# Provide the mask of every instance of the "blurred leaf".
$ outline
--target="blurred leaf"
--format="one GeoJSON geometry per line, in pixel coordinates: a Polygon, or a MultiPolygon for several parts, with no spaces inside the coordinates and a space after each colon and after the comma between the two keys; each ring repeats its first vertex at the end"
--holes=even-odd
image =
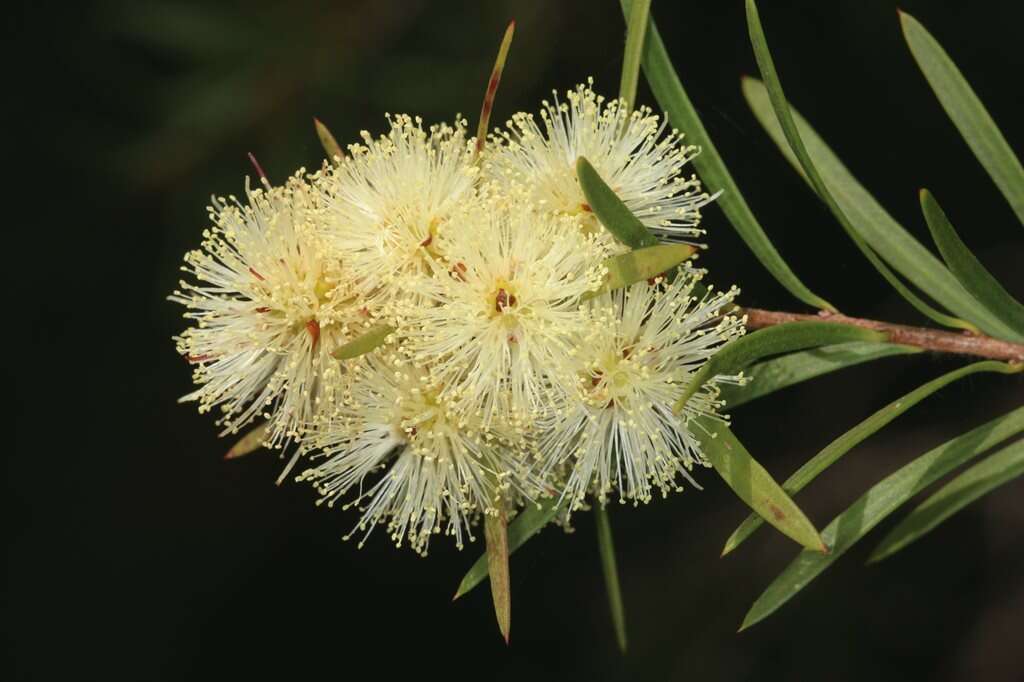
{"type": "Polygon", "coordinates": [[[481,108],[476,137],[476,154],[480,154],[485,147],[489,123],[496,95],[515,31],[515,20],[509,22],[502,39],[497,56],[490,75],[481,108]]]}
{"type": "Polygon", "coordinates": [[[655,278],[671,270],[691,256],[697,250],[693,245],[672,243],[640,248],[621,255],[608,258],[604,262],[609,272],[599,290],[586,293],[582,298],[589,299],[609,291],[626,287],[634,283],[655,278]]]}
{"type": "MultiPolygon", "coordinates": [[[[1004,324],[982,308],[940,261],[900,226],[857,181],[800,115],[787,107],[820,176],[825,178],[835,204],[842,208],[838,214],[850,218],[844,225],[853,240],[891,283],[895,276],[883,270],[875,253],[881,254],[891,265],[927,294],[950,309],[960,320],[938,313],[939,317],[922,309],[923,300],[911,301],[914,306],[941,324],[971,329],[981,329],[992,335],[1002,337],[1011,332],[1004,324]]],[[[743,93],[754,114],[787,159],[808,183],[814,186],[802,170],[800,162],[790,148],[773,110],[765,85],[755,79],[745,78],[742,84],[743,93]]]]}
{"type": "Polygon", "coordinates": [[[627,112],[634,108],[643,52],[645,34],[647,30],[651,0],[634,0],[627,19],[627,29],[622,70],[621,75],[619,97],[625,101],[625,107],[627,112]]]}
{"type": "MultiPolygon", "coordinates": [[[[558,509],[558,498],[546,498],[536,505],[531,504],[518,514],[508,526],[507,536],[510,555],[514,552],[537,533],[553,519],[558,509]]],[[[463,578],[453,599],[457,599],[470,591],[488,577],[487,554],[480,556],[463,578]]]]}
{"type": "Polygon", "coordinates": [[[917,540],[969,504],[1000,486],[1024,474],[1024,440],[1020,440],[976,464],[949,482],[915,509],[886,536],[870,556],[868,562],[873,563],[889,556],[917,540]]]}
{"type": "MultiPolygon", "coordinates": [[[[686,142],[697,145],[701,151],[693,160],[694,165],[709,190],[722,192],[716,202],[740,236],[765,268],[795,297],[810,306],[835,312],[835,307],[809,290],[792,271],[775,248],[747,204],[701,121],[672,65],[653,19],[648,24],[642,60],[644,71],[653,93],[674,127],[686,133],[686,142]]],[[[631,0],[621,0],[624,14],[629,17],[632,4],[631,0]]]]}
{"type": "Polygon", "coordinates": [[[884,333],[844,324],[806,321],[788,323],[764,328],[731,341],[715,354],[694,374],[673,408],[678,415],[686,403],[707,381],[720,374],[732,374],[765,357],[794,351],[846,342],[882,342],[887,339],[884,333]]]}
{"type": "Polygon", "coordinates": [[[336,139],[329,129],[318,118],[314,118],[314,124],[317,135],[324,149],[328,159],[333,163],[339,163],[344,158],[344,154],[336,139]]]}
{"type": "Polygon", "coordinates": [[[604,181],[590,163],[583,157],[579,157],[576,164],[577,174],[581,187],[588,204],[587,208],[593,212],[607,230],[620,242],[634,249],[657,245],[659,241],[628,208],[617,195],[604,181]]]}
{"type": "Polygon", "coordinates": [[[946,112],[982,165],[1010,204],[1020,221],[1024,224],[1024,169],[986,109],[957,67],[940,45],[914,17],[901,11],[899,15],[904,36],[915,59],[946,112]]]}
{"type": "MultiPolygon", "coordinates": [[[[969,375],[984,372],[1014,373],[1020,371],[1019,366],[993,361],[982,361],[958,369],[943,375],[921,386],[882,408],[833,441],[803,465],[784,482],[783,488],[790,496],[798,492],[855,446],[887,425],[915,405],[951,383],[969,375]]],[[[721,554],[726,555],[748,538],[762,523],[758,517],[752,515],[743,521],[728,539],[721,554]]]]}
{"type": "Polygon", "coordinates": [[[696,425],[708,435],[700,440],[703,453],[715,469],[741,500],[778,530],[801,545],[817,552],[828,552],[827,548],[812,523],[762,466],[755,460],[727,426],[718,420],[703,416],[695,419],[696,425]]]}
{"type": "Polygon", "coordinates": [[[332,357],[341,360],[352,359],[369,352],[384,344],[389,336],[396,330],[392,327],[387,325],[379,325],[371,328],[360,336],[336,349],[332,353],[332,357]]]}
{"type": "Polygon", "coordinates": [[[928,190],[921,189],[920,200],[923,213],[934,240],[949,268],[962,284],[979,302],[1016,332],[1013,341],[1024,342],[1024,306],[1014,299],[998,281],[980,262],[963,242],[938,203],[928,190]]]}
{"type": "Polygon", "coordinates": [[[935,481],[962,464],[1024,430],[1024,406],[991,421],[945,443],[912,461],[871,488],[854,503],[831,522],[821,534],[831,551],[828,555],[803,550],[765,590],[746,615],[740,630],[750,627],[774,612],[837,560],[852,546],[902,504],[935,481]]]}
{"type": "Polygon", "coordinates": [[[922,352],[921,348],[888,343],[850,342],[797,352],[753,365],[745,373],[749,379],[744,385],[723,384],[720,396],[726,403],[726,407],[733,408],[782,389],[831,372],[889,356],[922,352]]]}
{"type": "Polygon", "coordinates": [[[234,444],[225,455],[223,459],[234,459],[242,457],[255,451],[263,446],[269,423],[264,423],[255,427],[234,444]]]}
{"type": "Polygon", "coordinates": [[[507,645],[509,640],[511,612],[508,531],[505,514],[501,513],[497,515],[485,514],[484,525],[487,559],[490,579],[492,598],[499,629],[507,645]]]}
{"type": "Polygon", "coordinates": [[[627,651],[627,640],[624,608],[617,567],[613,538],[607,508],[600,504],[596,504],[594,508],[600,557],[607,590],[611,615],[618,645],[622,654],[627,651]]]}

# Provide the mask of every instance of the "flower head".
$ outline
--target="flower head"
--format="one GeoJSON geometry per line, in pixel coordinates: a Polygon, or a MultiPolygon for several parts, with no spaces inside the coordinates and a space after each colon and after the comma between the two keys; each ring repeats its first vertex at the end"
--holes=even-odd
{"type": "Polygon", "coordinates": [[[703,232],[698,228],[700,209],[713,198],[703,192],[696,175],[683,175],[683,168],[698,150],[682,144],[682,135],[674,131],[665,135],[666,124],[644,106],[630,113],[621,100],[608,100],[594,93],[590,82],[566,93],[567,102],[560,101],[556,92],[553,103],[544,100],[539,123],[532,113],[514,114],[506,129],[494,134],[496,151],[486,166],[488,175],[505,183],[510,181],[525,185],[532,194],[532,203],[542,210],[584,217],[584,225],[611,242],[591,212],[576,177],[576,160],[583,155],[635,215],[655,234],[671,239],[691,240],[703,232]]]}
{"type": "Polygon", "coordinates": [[[681,415],[672,414],[673,403],[694,373],[721,345],[744,333],[743,321],[723,312],[738,291],[694,293],[700,272],[680,272],[672,283],[640,283],[598,298],[588,305],[596,324],[575,358],[578,381],[568,409],[551,422],[539,445],[540,453],[548,453],[542,475],[547,475],[569,462],[572,468],[564,483],[564,495],[577,507],[589,492],[603,502],[611,491],[617,490],[621,501],[648,502],[657,487],[665,495],[671,488],[680,489],[680,477],[692,482],[687,469],[705,463],[691,429],[695,415],[717,416],[716,383],[734,381],[736,377],[716,376],[688,401],[681,415]]]}

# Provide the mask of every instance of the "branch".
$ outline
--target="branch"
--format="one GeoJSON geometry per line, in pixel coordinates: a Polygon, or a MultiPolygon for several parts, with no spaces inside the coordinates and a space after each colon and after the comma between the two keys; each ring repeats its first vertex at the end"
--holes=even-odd
{"type": "Polygon", "coordinates": [[[971,332],[953,332],[934,329],[901,325],[867,319],[849,317],[841,314],[822,311],[816,315],[762,310],[753,308],[742,308],[742,313],[746,314],[748,329],[757,329],[797,321],[826,321],[846,324],[883,332],[892,343],[914,346],[930,351],[974,356],[1019,363],[1024,362],[1024,345],[1003,341],[971,332]]]}

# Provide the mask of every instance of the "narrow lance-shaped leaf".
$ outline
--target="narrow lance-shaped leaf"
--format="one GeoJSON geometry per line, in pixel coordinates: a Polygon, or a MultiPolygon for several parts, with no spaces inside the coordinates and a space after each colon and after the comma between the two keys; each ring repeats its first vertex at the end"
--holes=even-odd
{"type": "Polygon", "coordinates": [[[850,342],[797,352],[755,364],[745,371],[748,381],[742,385],[725,384],[721,386],[720,398],[724,400],[727,408],[731,409],[801,382],[839,370],[889,356],[922,352],[921,348],[888,343],[850,342]]]}
{"type": "Polygon", "coordinates": [[[887,557],[917,540],[966,506],[1000,486],[1024,474],[1024,439],[999,451],[976,464],[952,480],[915,509],[889,533],[872,553],[868,561],[872,563],[887,557]]]}
{"type": "Polygon", "coordinates": [[[611,615],[618,645],[621,652],[625,653],[627,649],[627,639],[624,607],[618,573],[612,532],[607,508],[603,505],[597,504],[594,509],[597,531],[597,537],[603,572],[607,590],[611,615]]]}
{"type": "Polygon", "coordinates": [[[955,229],[938,203],[928,190],[922,189],[920,193],[920,201],[923,213],[934,240],[942,256],[949,268],[967,290],[986,308],[1024,338],[1024,305],[1015,300],[992,274],[987,270],[962,241],[955,229]]]}
{"type": "MultiPolygon", "coordinates": [[[[825,180],[833,198],[849,221],[848,225],[855,231],[850,238],[857,244],[859,240],[873,253],[865,255],[891,284],[896,275],[880,268],[877,253],[920,289],[959,317],[953,318],[933,310],[919,299],[915,301],[906,296],[906,287],[898,290],[917,308],[941,324],[976,330],[981,329],[994,336],[1001,336],[1012,332],[1000,321],[982,308],[941,262],[902,227],[885,210],[853,176],[797,111],[789,108],[802,140],[819,173],[825,180]]],[[[810,183],[799,161],[790,148],[774,112],[765,85],[753,78],[745,78],[742,82],[743,93],[751,109],[760,123],[792,166],[810,183]]]]}
{"type": "Polygon", "coordinates": [[[912,461],[871,488],[824,529],[822,536],[832,551],[826,555],[809,551],[802,551],[768,587],[755,602],[744,619],[741,630],[754,625],[778,609],[838,559],[879,523],[909,499],[957,467],[1024,430],[1024,406],[945,443],[912,461]]]}
{"type": "Polygon", "coordinates": [[[390,335],[394,333],[395,329],[387,325],[378,325],[370,329],[355,339],[339,347],[332,352],[332,357],[339,360],[352,359],[369,352],[384,344],[390,335]]]}
{"type": "Polygon", "coordinates": [[[803,546],[817,552],[827,552],[828,548],[808,518],[762,466],[758,463],[724,423],[709,417],[698,417],[695,421],[698,428],[706,433],[701,439],[702,452],[722,478],[747,505],[781,532],[803,546]]]}
{"type": "Polygon", "coordinates": [[[730,342],[712,356],[692,377],[672,409],[677,413],[681,412],[686,403],[707,381],[720,374],[732,374],[765,357],[810,348],[846,342],[883,342],[886,338],[883,333],[843,324],[807,321],[783,324],[761,329],[730,342]]]}
{"type": "MultiPolygon", "coordinates": [[[[538,505],[529,505],[512,520],[507,531],[509,554],[513,553],[535,535],[554,518],[558,509],[558,498],[543,499],[538,505]]],[[[453,599],[457,599],[470,591],[488,577],[488,565],[486,553],[480,556],[463,578],[453,599]]]]}
{"type": "Polygon", "coordinates": [[[234,444],[225,455],[223,459],[234,459],[242,457],[255,451],[262,447],[268,430],[268,423],[264,423],[252,429],[234,444]]]}
{"type": "Polygon", "coordinates": [[[600,176],[590,163],[583,157],[578,157],[576,165],[577,177],[589,207],[604,227],[620,242],[634,249],[657,245],[659,241],[628,208],[600,176]]]}
{"type": "Polygon", "coordinates": [[[915,59],[943,107],[969,146],[1009,203],[1020,221],[1024,224],[1024,169],[986,109],[952,60],[939,44],[915,18],[900,11],[900,21],[906,41],[915,59]]]}
{"type": "MultiPolygon", "coordinates": [[[[983,372],[1014,373],[1020,371],[1020,366],[993,361],[982,361],[957,369],[928,382],[882,408],[833,441],[803,465],[784,482],[783,489],[792,495],[801,490],[819,475],[854,447],[920,402],[951,383],[970,375],[983,372]]],[[[751,515],[740,525],[728,539],[721,554],[726,555],[748,538],[762,523],[758,517],[751,515]]]]}
{"type": "Polygon", "coordinates": [[[508,643],[510,634],[511,605],[510,586],[509,557],[510,552],[508,543],[507,522],[503,512],[498,515],[485,515],[484,525],[486,548],[492,596],[496,617],[500,631],[506,643],[508,643]]]}
{"type": "Polygon", "coordinates": [[[627,32],[620,83],[619,97],[625,101],[626,111],[631,111],[634,107],[643,51],[643,45],[648,23],[648,18],[651,0],[634,0],[627,22],[627,32]]]}
{"type": "Polygon", "coordinates": [[[319,119],[314,117],[314,126],[318,137],[326,153],[329,160],[333,163],[339,163],[344,157],[343,151],[333,135],[327,127],[319,119]]]}
{"type": "Polygon", "coordinates": [[[497,91],[514,34],[515,26],[515,21],[510,21],[504,34],[488,83],[481,109],[477,132],[475,152],[478,157],[486,143],[486,137],[497,91]]]}
{"type": "Polygon", "coordinates": [[[696,251],[696,247],[686,244],[661,244],[659,245],[637,249],[621,255],[608,258],[604,262],[608,272],[602,285],[597,291],[590,292],[581,298],[588,299],[595,297],[605,292],[626,287],[636,282],[650,280],[671,270],[690,257],[696,251]]]}
{"type": "MultiPolygon", "coordinates": [[[[717,203],[742,239],[771,275],[796,298],[813,307],[833,311],[837,310],[829,302],[812,292],[794,273],[776,249],[754,216],[699,117],[674,69],[654,21],[650,18],[644,45],[642,63],[644,71],[653,93],[674,127],[684,132],[688,143],[696,144],[701,150],[693,162],[703,181],[711,191],[722,191],[717,203]]],[[[631,14],[632,0],[620,0],[627,20],[631,14]]]]}

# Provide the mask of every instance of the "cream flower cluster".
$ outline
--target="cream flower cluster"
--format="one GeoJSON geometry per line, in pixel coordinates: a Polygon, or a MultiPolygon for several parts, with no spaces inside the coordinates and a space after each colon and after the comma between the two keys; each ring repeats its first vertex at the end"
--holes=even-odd
{"type": "Polygon", "coordinates": [[[215,199],[202,248],[185,255],[187,279],[170,298],[184,305],[190,325],[176,340],[178,351],[193,365],[196,390],[182,399],[197,402],[201,412],[218,409],[224,435],[265,422],[265,444],[291,453],[285,472],[305,461],[296,478],[313,484],[323,504],[359,510],[352,534],[362,540],[381,524],[396,542],[425,554],[433,535],[444,532],[461,548],[483,514],[510,514],[543,498],[561,499],[567,514],[592,499],[643,502],[693,481],[689,469],[704,464],[696,415],[718,416],[717,384],[738,378],[718,375],[701,388],[678,415],[671,406],[709,355],[744,331],[743,321],[727,313],[737,290],[719,292],[701,282],[704,272],[686,266],[671,275],[602,294],[609,258],[629,250],[600,225],[575,178],[575,160],[583,155],[649,229],[669,241],[699,236],[700,208],[711,199],[683,168],[695,152],[646,108],[628,113],[619,100],[606,100],[581,85],[541,109],[540,118],[518,113],[479,155],[463,121],[426,127],[418,117],[388,116],[388,132],[348,146],[348,154],[312,174],[300,171],[279,187],[246,188],[245,198],[215,199]],[[353,359],[338,360],[331,354],[374,330],[385,342],[353,359]]]}

